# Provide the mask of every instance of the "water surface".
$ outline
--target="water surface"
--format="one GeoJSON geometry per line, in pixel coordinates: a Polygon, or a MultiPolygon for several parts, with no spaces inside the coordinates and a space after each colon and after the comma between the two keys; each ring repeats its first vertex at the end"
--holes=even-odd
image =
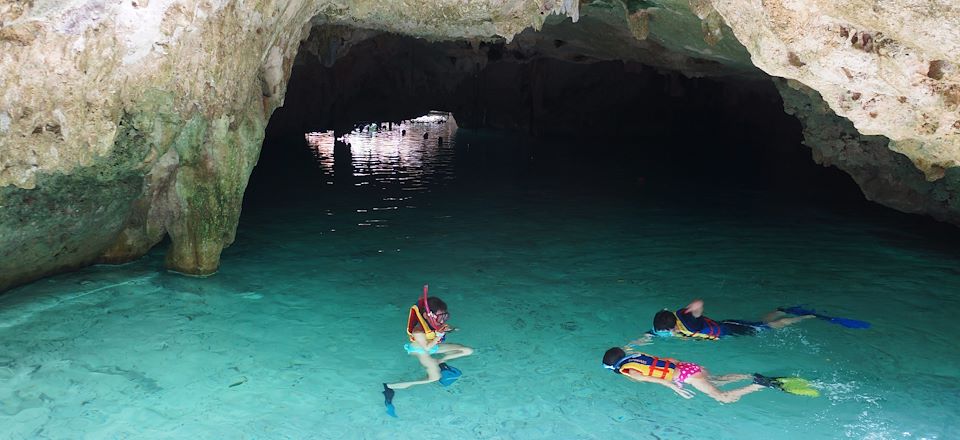
{"type": "Polygon", "coordinates": [[[36,282],[0,296],[0,430],[2,438],[418,439],[769,438],[948,439],[960,437],[955,422],[960,414],[960,348],[945,325],[960,312],[960,265],[952,229],[859,207],[805,201],[736,184],[705,185],[623,149],[553,141],[551,153],[523,138],[453,129],[450,125],[409,123],[392,131],[353,133],[347,146],[335,147],[331,136],[317,135],[302,161],[283,165],[263,163],[254,178],[235,244],[224,252],[220,272],[201,280],[163,272],[161,250],[124,267],[99,266],[36,282]],[[803,304],[873,323],[870,330],[851,330],[822,321],[809,321],[785,330],[713,343],[669,339],[646,347],[650,353],[700,363],[715,373],[756,372],[813,379],[823,396],[815,399],[765,390],[724,406],[700,394],[686,401],[664,387],[630,382],[599,367],[602,353],[647,331],[657,309],[679,307],[699,296],[711,317],[755,319],[777,306],[803,304]],[[449,304],[452,323],[462,329],[449,339],[476,348],[476,355],[453,362],[465,375],[450,388],[426,385],[396,392],[397,419],[385,415],[380,383],[420,378],[420,365],[403,351],[405,314],[424,284],[449,304]]]}

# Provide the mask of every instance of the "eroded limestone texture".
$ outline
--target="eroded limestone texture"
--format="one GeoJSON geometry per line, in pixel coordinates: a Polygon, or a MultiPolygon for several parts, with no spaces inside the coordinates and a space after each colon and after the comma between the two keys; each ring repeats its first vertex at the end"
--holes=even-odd
{"type": "MultiPolygon", "coordinates": [[[[579,63],[619,59],[692,75],[756,76],[763,72],[796,80],[819,93],[832,112],[849,119],[860,133],[884,136],[911,164],[867,154],[854,156],[874,164],[824,159],[847,169],[875,169],[878,174],[910,175],[910,165],[932,183],[929,190],[888,178],[886,190],[864,189],[875,200],[896,207],[956,221],[954,192],[958,149],[960,90],[960,15],[952,3],[899,0],[890,2],[795,0],[747,2],[728,0],[534,0],[288,1],[182,0],[0,2],[0,290],[48,274],[98,261],[121,262],[140,256],[167,235],[172,240],[167,260],[170,269],[204,275],[217,269],[220,251],[233,240],[244,188],[259,151],[267,119],[284,100],[288,76],[301,40],[316,26],[339,25],[351,28],[354,36],[337,31],[309,48],[325,63],[333,63],[369,32],[392,32],[434,40],[460,40],[465,54],[456,61],[468,73],[489,54],[479,55],[481,46],[503,45],[509,55],[552,57],[579,63]]],[[[821,113],[815,104],[787,106],[812,128],[821,113]]],[[[811,146],[821,143],[809,132],[811,146]]]]}
{"type": "Polygon", "coordinates": [[[947,170],[942,178],[932,181],[928,180],[920,170],[913,166],[906,155],[888,148],[889,140],[885,137],[860,134],[850,121],[835,114],[817,92],[795,81],[780,79],[776,83],[784,100],[784,106],[788,113],[796,116],[804,126],[804,143],[812,148],[814,161],[825,166],[836,166],[851,175],[867,198],[905,212],[926,214],[943,221],[960,224],[960,170],[955,167],[947,170]]]}
{"type": "Polygon", "coordinates": [[[883,2],[858,0],[788,0],[757,2],[746,2],[735,0],[713,0],[713,5],[750,52],[754,64],[773,76],[793,79],[817,91],[833,112],[851,121],[861,134],[882,135],[891,140],[889,148],[904,154],[932,182],[945,176],[947,169],[957,167],[960,156],[960,4],[953,1],[899,0],[883,2]]]}

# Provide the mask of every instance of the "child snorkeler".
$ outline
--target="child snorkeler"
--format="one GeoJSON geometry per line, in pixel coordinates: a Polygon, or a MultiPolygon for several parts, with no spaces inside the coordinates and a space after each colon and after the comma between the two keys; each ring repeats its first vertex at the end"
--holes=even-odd
{"type": "Polygon", "coordinates": [[[807,319],[815,318],[814,315],[787,317],[786,313],[778,310],[767,314],[762,321],[725,320],[718,322],[703,316],[703,301],[698,298],[685,307],[674,312],[663,310],[655,314],[653,324],[653,330],[643,339],[636,341],[641,345],[649,342],[652,336],[668,337],[673,336],[716,340],[726,336],[741,335],[753,335],[763,330],[782,328],[807,319]]]}
{"type": "Polygon", "coordinates": [[[441,379],[441,370],[451,368],[444,363],[450,360],[471,355],[474,349],[461,345],[444,342],[447,332],[455,330],[445,322],[449,316],[446,304],[439,298],[427,296],[427,286],[424,286],[423,296],[415,305],[411,306],[408,317],[407,330],[409,341],[404,347],[408,354],[416,356],[426,371],[427,377],[421,380],[389,384],[385,384],[385,392],[389,390],[404,389],[411,386],[435,382],[441,379]],[[433,353],[443,355],[438,359],[432,358],[433,353]]]}
{"type": "Polygon", "coordinates": [[[686,400],[693,397],[693,392],[683,388],[684,384],[689,384],[721,403],[732,403],[737,401],[743,396],[760,390],[768,386],[777,386],[771,382],[778,379],[758,375],[734,374],[719,376],[710,376],[706,370],[694,363],[681,362],[673,359],[661,358],[624,348],[614,347],[606,351],[603,357],[603,366],[634,381],[656,383],[669,388],[686,400]],[[717,385],[752,379],[754,383],[741,388],[725,391],[719,390],[717,385]],[[630,354],[625,350],[631,350],[630,354]]]}

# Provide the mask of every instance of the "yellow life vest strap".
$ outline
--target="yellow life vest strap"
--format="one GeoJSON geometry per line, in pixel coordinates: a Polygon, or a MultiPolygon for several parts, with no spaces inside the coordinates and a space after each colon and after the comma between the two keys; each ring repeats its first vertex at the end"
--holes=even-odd
{"type": "Polygon", "coordinates": [[[413,336],[414,318],[418,321],[428,341],[430,341],[436,338],[436,333],[429,325],[422,315],[417,305],[413,305],[410,309],[410,312],[408,316],[407,331],[409,337],[411,341],[415,340],[413,336]]]}
{"type": "Polygon", "coordinates": [[[689,337],[708,339],[714,340],[718,339],[718,336],[700,332],[695,332],[690,330],[684,325],[682,320],[679,317],[676,312],[672,312],[676,319],[676,330],[684,336],[689,337]]]}

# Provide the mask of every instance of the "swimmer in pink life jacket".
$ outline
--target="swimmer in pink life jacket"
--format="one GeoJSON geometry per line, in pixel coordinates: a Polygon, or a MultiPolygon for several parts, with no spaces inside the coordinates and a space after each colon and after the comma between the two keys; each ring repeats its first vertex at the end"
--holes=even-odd
{"type": "Polygon", "coordinates": [[[663,310],[655,314],[653,322],[653,330],[647,333],[644,339],[636,341],[641,345],[648,343],[653,336],[668,337],[674,336],[710,340],[716,340],[727,336],[754,335],[765,330],[782,328],[817,316],[811,315],[788,317],[786,313],[778,310],[767,314],[762,321],[729,320],[715,321],[703,315],[704,303],[698,298],[685,307],[674,312],[667,310],[663,310]]]}
{"type": "Polygon", "coordinates": [[[435,382],[441,379],[441,369],[448,368],[444,363],[450,360],[471,355],[474,349],[462,345],[444,342],[447,332],[455,330],[445,322],[449,316],[446,304],[439,298],[427,296],[427,286],[424,286],[424,294],[409,311],[406,329],[409,341],[404,347],[408,354],[415,355],[426,371],[427,377],[421,380],[388,384],[384,385],[390,389],[404,389],[411,386],[435,382]],[[441,355],[439,359],[432,358],[433,353],[441,355]]]}
{"type": "Polygon", "coordinates": [[[732,374],[720,376],[710,376],[708,372],[697,364],[678,361],[674,359],[662,358],[624,348],[614,347],[606,351],[602,361],[605,368],[635,381],[655,383],[669,388],[685,399],[691,399],[695,393],[682,387],[687,383],[721,403],[732,403],[737,401],[743,396],[763,389],[767,386],[760,383],[758,377],[768,379],[764,376],[743,374],[732,374]],[[727,391],[721,390],[716,386],[743,380],[754,380],[753,384],[727,391]]]}

